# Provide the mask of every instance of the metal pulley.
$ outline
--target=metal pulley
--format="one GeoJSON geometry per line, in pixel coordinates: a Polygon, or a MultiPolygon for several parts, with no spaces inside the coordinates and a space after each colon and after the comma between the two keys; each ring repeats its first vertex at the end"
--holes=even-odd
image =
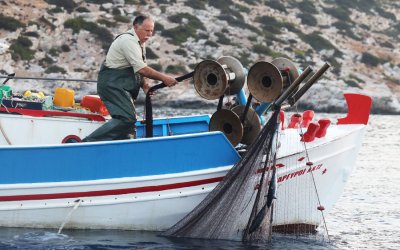
{"type": "MultiPolygon", "coordinates": [[[[288,59],[280,57],[273,60],[270,62],[274,65],[279,69],[283,78],[283,91],[285,91],[299,76],[299,71],[298,69],[292,61],[288,59]]],[[[297,91],[299,87],[297,87],[295,91],[297,91]]]]}
{"type": "MultiPolygon", "coordinates": [[[[256,139],[261,130],[262,126],[261,125],[261,121],[257,113],[250,107],[249,107],[248,111],[247,111],[243,126],[243,136],[240,142],[243,144],[249,145],[253,143],[256,139]]],[[[245,106],[236,106],[231,110],[235,113],[241,118],[245,110],[245,106]]]]}
{"type": "Polygon", "coordinates": [[[242,64],[241,65],[240,61],[233,57],[229,56],[223,56],[217,59],[217,61],[223,66],[226,73],[228,74],[229,78],[228,82],[228,86],[225,91],[225,95],[234,95],[240,92],[240,91],[243,87],[246,79],[245,71],[242,64]]]}
{"type": "Polygon", "coordinates": [[[209,127],[209,131],[219,131],[223,132],[232,145],[235,146],[242,140],[243,134],[243,127],[241,123],[238,115],[232,111],[227,109],[221,109],[213,114],[210,120],[209,127]]]}
{"type": "Polygon", "coordinates": [[[272,102],[281,94],[283,85],[283,80],[280,71],[276,66],[271,63],[263,61],[260,61],[253,65],[248,72],[247,81],[248,88],[252,96],[261,102],[272,102]]]}

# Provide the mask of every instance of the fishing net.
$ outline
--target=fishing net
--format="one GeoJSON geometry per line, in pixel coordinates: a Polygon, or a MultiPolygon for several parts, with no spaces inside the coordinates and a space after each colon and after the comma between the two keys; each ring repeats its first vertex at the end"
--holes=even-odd
{"type": "Polygon", "coordinates": [[[254,142],[249,148],[245,156],[233,167],[219,184],[192,212],[187,215],[178,223],[162,234],[166,236],[211,239],[220,239],[250,241],[266,241],[270,239],[271,233],[271,214],[272,208],[271,204],[274,196],[274,191],[276,187],[275,166],[277,142],[278,117],[279,111],[275,111],[254,142]]]}

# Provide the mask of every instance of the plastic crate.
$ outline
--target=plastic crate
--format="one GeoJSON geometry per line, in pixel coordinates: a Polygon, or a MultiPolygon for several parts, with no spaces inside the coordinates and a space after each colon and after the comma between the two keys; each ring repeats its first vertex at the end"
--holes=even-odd
{"type": "Polygon", "coordinates": [[[0,99],[4,98],[2,97],[6,98],[10,98],[12,94],[12,92],[10,86],[0,86],[0,99]]]}

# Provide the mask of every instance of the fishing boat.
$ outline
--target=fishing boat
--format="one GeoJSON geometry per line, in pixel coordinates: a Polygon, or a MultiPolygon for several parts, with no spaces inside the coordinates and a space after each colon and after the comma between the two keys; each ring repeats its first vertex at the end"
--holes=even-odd
{"type": "MultiPolygon", "coordinates": [[[[187,214],[202,201],[246,153],[246,144],[251,144],[262,126],[266,111],[276,106],[277,100],[299,99],[295,95],[304,90],[296,88],[307,75],[301,74],[289,61],[281,59],[272,63],[257,63],[251,68],[247,77],[247,85],[252,94],[246,99],[243,89],[245,74],[239,63],[231,57],[223,57],[216,61],[208,60],[198,64],[193,74],[195,88],[202,97],[220,100],[216,114],[153,119],[151,110],[146,112],[146,121],[137,121],[137,139],[83,143],[78,142],[108,120],[106,113],[99,112],[103,104],[98,97],[89,96],[96,112],[84,113],[67,110],[48,110],[14,106],[0,107],[0,156],[1,160],[0,195],[0,227],[15,227],[89,229],[112,229],[160,231],[168,229],[187,214]],[[223,96],[227,94],[237,94],[237,103],[241,108],[222,108],[223,96]],[[285,98],[278,98],[285,86],[285,78],[298,80],[288,84],[285,98]],[[250,106],[252,96],[263,102],[253,110],[250,106]]],[[[278,231],[314,231],[323,221],[322,214],[330,211],[340,195],[354,167],[368,121],[371,98],[362,94],[345,94],[349,115],[336,121],[325,118],[314,121],[312,111],[287,117],[281,110],[279,136],[280,145],[276,162],[278,188],[274,205],[273,226],[278,231]]],[[[313,82],[322,74],[317,74],[313,82]]]]}

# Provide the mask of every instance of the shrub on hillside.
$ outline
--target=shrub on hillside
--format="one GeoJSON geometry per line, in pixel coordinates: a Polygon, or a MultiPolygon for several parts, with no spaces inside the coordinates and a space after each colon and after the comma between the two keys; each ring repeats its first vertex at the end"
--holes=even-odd
{"type": "Polygon", "coordinates": [[[176,3],[176,0],[154,0],[155,3],[160,4],[167,4],[176,3]]]}
{"type": "Polygon", "coordinates": [[[278,20],[271,16],[263,16],[255,18],[257,19],[255,20],[260,23],[263,29],[271,33],[276,34],[280,34],[281,32],[282,23],[278,21],[278,20]]]}
{"type": "Polygon", "coordinates": [[[221,11],[221,13],[224,13],[224,15],[229,15],[243,20],[244,19],[242,15],[239,10],[234,9],[235,6],[236,8],[236,4],[231,0],[226,0],[224,1],[210,1],[208,2],[209,6],[215,7],[221,11]]]}
{"type": "Polygon", "coordinates": [[[180,65],[168,65],[165,71],[166,73],[171,74],[177,74],[186,72],[186,70],[184,66],[180,65]]]}
{"type": "Polygon", "coordinates": [[[185,42],[187,41],[187,39],[192,35],[185,31],[183,27],[175,27],[177,28],[167,29],[163,31],[162,30],[162,35],[168,38],[169,42],[176,45],[180,45],[185,42]]]}
{"type": "Polygon", "coordinates": [[[91,12],[85,7],[80,6],[81,7],[77,7],[75,10],[78,12],[82,13],[86,13],[91,12]]]}
{"type": "Polygon", "coordinates": [[[249,69],[250,67],[254,62],[250,61],[250,54],[246,52],[242,52],[238,55],[237,59],[242,63],[243,67],[249,69]]]}
{"type": "Polygon", "coordinates": [[[185,2],[185,5],[190,7],[194,9],[200,9],[204,10],[206,9],[205,5],[206,5],[207,0],[202,0],[190,1],[190,0],[185,2]]]}
{"type": "Polygon", "coordinates": [[[329,41],[321,36],[320,35],[318,32],[314,32],[310,34],[305,34],[301,35],[302,40],[307,43],[313,48],[318,51],[324,50],[325,49],[327,50],[336,49],[329,41]]]}
{"type": "Polygon", "coordinates": [[[254,26],[246,23],[243,19],[237,18],[233,16],[224,14],[223,14],[219,16],[220,21],[221,20],[225,20],[231,26],[240,27],[238,28],[248,29],[258,34],[260,34],[260,30],[258,29],[254,26]]]}
{"type": "Polygon", "coordinates": [[[48,8],[47,13],[51,15],[54,14],[59,13],[63,13],[64,11],[63,9],[59,7],[54,7],[56,8],[49,9],[48,8]]]}
{"type": "Polygon", "coordinates": [[[276,0],[270,0],[272,1],[268,1],[267,0],[266,5],[273,9],[283,12],[285,12],[286,14],[287,10],[286,12],[286,7],[280,2],[282,1],[276,0]]]}
{"type": "Polygon", "coordinates": [[[362,89],[362,88],[357,82],[352,79],[348,79],[350,80],[344,80],[344,81],[349,87],[353,87],[362,89]]]}
{"type": "Polygon", "coordinates": [[[380,46],[384,47],[394,49],[395,47],[393,44],[387,41],[380,44],[382,45],[380,46]]]}
{"type": "Polygon", "coordinates": [[[297,16],[301,19],[301,23],[309,26],[317,26],[318,24],[318,23],[315,17],[312,15],[311,14],[302,12],[297,16]]]}
{"type": "Polygon", "coordinates": [[[85,2],[90,3],[101,5],[105,3],[113,3],[113,0],[85,0],[85,2]]]}
{"type": "Polygon", "coordinates": [[[154,69],[154,70],[161,71],[162,70],[162,66],[159,64],[151,64],[148,66],[154,69]]]}
{"type": "Polygon", "coordinates": [[[186,50],[182,49],[178,49],[173,52],[177,55],[180,55],[186,57],[187,55],[187,54],[186,50]]]}
{"type": "MultiPolygon", "coordinates": [[[[339,31],[339,33],[343,35],[358,41],[362,40],[361,39],[354,31],[353,33],[352,27],[355,26],[350,23],[339,20],[339,21],[333,23],[332,25],[336,27],[339,31]]],[[[369,30],[369,27],[366,26],[361,28],[369,30]]]]}
{"type": "Polygon", "coordinates": [[[120,15],[116,15],[115,14],[114,19],[116,22],[129,23],[131,22],[131,19],[128,17],[120,15]]]}
{"type": "Polygon", "coordinates": [[[21,60],[30,60],[34,58],[35,51],[32,50],[28,47],[32,46],[32,42],[26,37],[20,36],[16,41],[15,39],[10,47],[12,59],[16,61],[21,60]]]}
{"type": "Polygon", "coordinates": [[[66,44],[63,44],[61,47],[61,51],[63,52],[67,52],[71,51],[70,47],[66,44]]]}
{"type": "Polygon", "coordinates": [[[253,52],[254,52],[258,54],[266,55],[270,55],[272,54],[272,50],[268,47],[264,45],[258,44],[254,44],[252,48],[253,52]]]}
{"type": "Polygon", "coordinates": [[[232,43],[230,39],[226,37],[226,35],[224,33],[220,32],[216,32],[215,34],[217,37],[217,42],[219,42],[221,44],[227,45],[231,45],[232,43]]]}
{"type": "Polygon", "coordinates": [[[158,59],[159,57],[154,51],[147,47],[146,50],[146,58],[149,59],[158,59]]]}
{"type": "Polygon", "coordinates": [[[166,30],[162,30],[162,35],[168,37],[170,42],[176,45],[179,45],[186,41],[190,37],[196,38],[197,36],[197,30],[205,30],[205,28],[203,24],[198,18],[187,13],[181,13],[167,18],[171,21],[176,23],[180,23],[180,26],[170,29],[166,30]],[[189,20],[186,24],[181,24],[184,18],[185,19],[189,20]]]}
{"type": "Polygon", "coordinates": [[[139,0],[125,0],[125,4],[133,5],[134,4],[139,4],[139,0]]]}
{"type": "Polygon", "coordinates": [[[161,33],[164,29],[165,30],[164,26],[158,22],[155,23],[154,31],[161,31],[161,33]]]}
{"type": "Polygon", "coordinates": [[[361,62],[366,64],[367,65],[374,67],[378,66],[380,64],[384,63],[385,61],[367,52],[362,53],[361,62]]]}
{"type": "Polygon", "coordinates": [[[382,17],[389,19],[393,21],[397,21],[397,19],[395,15],[393,13],[389,12],[386,11],[379,6],[375,8],[376,12],[382,17]]]}
{"type": "Polygon", "coordinates": [[[368,14],[373,14],[372,10],[373,10],[380,6],[381,5],[381,1],[375,0],[360,0],[356,1],[342,0],[330,0],[326,1],[330,3],[340,7],[347,10],[351,9],[355,9],[368,14]]]}
{"type": "Polygon", "coordinates": [[[45,71],[45,73],[49,74],[52,73],[61,73],[63,74],[67,73],[65,69],[56,65],[52,65],[48,67],[45,71]]]}
{"type": "Polygon", "coordinates": [[[196,17],[188,13],[181,13],[171,16],[168,17],[168,20],[175,23],[181,24],[184,19],[188,20],[187,21],[186,27],[187,26],[193,30],[195,29],[195,30],[199,29],[204,30],[205,28],[202,22],[196,17]]]}
{"type": "Polygon", "coordinates": [[[349,10],[344,8],[341,6],[336,6],[338,7],[329,8],[325,9],[325,12],[330,15],[338,19],[339,20],[346,22],[352,22],[350,18],[350,14],[351,14],[349,10]]]}
{"type": "Polygon", "coordinates": [[[69,12],[73,12],[71,11],[78,5],[72,0],[45,0],[46,2],[50,4],[55,5],[58,7],[62,7],[63,8],[69,12]]]}
{"type": "Polygon", "coordinates": [[[305,0],[301,1],[289,1],[289,5],[294,8],[297,9],[301,10],[302,13],[310,14],[317,14],[318,12],[313,2],[313,0],[305,0]]]}
{"type": "Polygon", "coordinates": [[[260,2],[258,1],[260,0],[244,0],[242,1],[250,5],[254,5],[260,2]]]}
{"type": "Polygon", "coordinates": [[[21,27],[25,27],[23,26],[25,25],[16,19],[12,17],[5,16],[2,14],[0,14],[0,29],[6,29],[4,30],[14,31],[21,27]]]}
{"type": "Polygon", "coordinates": [[[114,22],[112,22],[107,19],[100,19],[96,21],[100,24],[106,25],[104,26],[108,27],[113,27],[117,24],[114,22]]]}
{"type": "Polygon", "coordinates": [[[73,31],[73,33],[78,33],[82,29],[86,30],[95,35],[100,40],[102,44],[104,49],[107,49],[111,43],[114,39],[113,35],[105,28],[100,26],[95,23],[91,22],[88,22],[84,20],[80,17],[72,19],[65,21],[64,26],[66,28],[71,28],[73,31]]]}
{"type": "Polygon", "coordinates": [[[218,48],[219,46],[219,44],[210,40],[207,40],[205,43],[205,45],[218,48]]]}
{"type": "Polygon", "coordinates": [[[58,57],[58,55],[59,55],[61,51],[60,52],[60,48],[53,47],[53,49],[52,47],[49,51],[49,54],[54,57],[58,57]]]}
{"type": "Polygon", "coordinates": [[[24,36],[28,36],[38,38],[39,37],[39,33],[35,31],[30,31],[28,32],[24,32],[23,34],[24,36]]]}

